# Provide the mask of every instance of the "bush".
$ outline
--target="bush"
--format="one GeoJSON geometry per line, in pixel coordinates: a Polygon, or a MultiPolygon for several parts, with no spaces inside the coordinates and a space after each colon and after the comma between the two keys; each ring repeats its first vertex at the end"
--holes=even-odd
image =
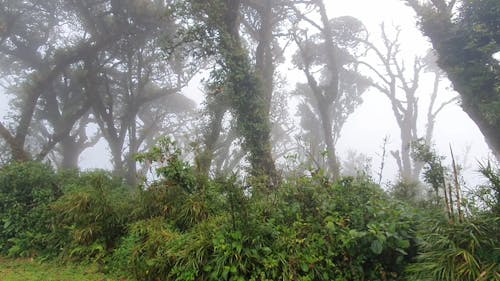
{"type": "Polygon", "coordinates": [[[179,186],[171,182],[163,180],[153,184],[144,190],[140,190],[135,200],[133,216],[138,219],[148,219],[158,217],[162,217],[170,221],[177,228],[181,230],[185,230],[195,225],[205,219],[208,215],[209,210],[206,203],[206,199],[203,192],[189,193],[179,186]]]}
{"type": "Polygon", "coordinates": [[[322,176],[293,178],[273,191],[257,186],[244,186],[234,177],[211,180],[198,176],[189,164],[181,160],[180,153],[173,142],[165,140],[156,148],[138,158],[159,166],[157,172],[162,178],[146,187],[140,194],[135,214],[140,220],[129,225],[129,232],[113,255],[110,266],[124,270],[139,280],[398,280],[405,267],[416,254],[414,230],[416,224],[413,210],[402,203],[390,199],[379,187],[365,179],[345,178],[334,185],[322,176]]]}
{"type": "Polygon", "coordinates": [[[106,255],[114,249],[121,238],[126,232],[126,226],[131,219],[130,214],[132,210],[130,191],[108,173],[97,171],[79,174],[70,185],[65,186],[68,192],[50,206],[57,221],[55,228],[64,243],[60,245],[63,256],[79,260],[96,261],[102,261],[106,255]]]}
{"type": "Polygon", "coordinates": [[[17,232],[9,232],[9,224],[2,224],[2,235],[10,237],[4,241],[20,238],[23,243],[7,245],[9,250],[15,245],[22,249],[29,249],[28,242],[45,241],[39,248],[75,260],[98,262],[118,274],[132,276],[139,280],[387,280],[400,280],[405,268],[416,255],[415,229],[418,221],[412,208],[387,196],[380,187],[363,178],[345,178],[334,184],[320,173],[315,176],[290,178],[271,191],[260,186],[243,184],[235,176],[213,180],[198,175],[189,163],[183,161],[174,143],[164,140],[157,149],[138,157],[157,166],[160,179],[142,188],[135,196],[117,179],[104,172],[79,173],[75,171],[64,171],[56,175],[49,167],[38,164],[26,164],[39,168],[1,170],[6,192],[2,192],[2,221],[10,216],[9,205],[24,224],[18,226],[17,232]],[[21,234],[30,229],[33,218],[39,219],[35,235],[43,235],[37,240],[21,234]]]}
{"type": "Polygon", "coordinates": [[[486,212],[491,212],[493,216],[500,217],[500,167],[488,161],[488,162],[484,164],[480,163],[479,167],[479,171],[488,181],[488,183],[483,185],[478,186],[476,193],[472,195],[475,197],[478,202],[476,202],[486,207],[486,212]]]}
{"type": "Polygon", "coordinates": [[[139,280],[165,280],[174,264],[176,253],[170,250],[172,241],[180,236],[179,232],[173,230],[166,222],[164,218],[159,217],[151,219],[137,222],[130,226],[130,233],[124,240],[122,246],[115,253],[116,260],[120,267],[128,271],[139,280]]]}
{"type": "Polygon", "coordinates": [[[0,251],[11,256],[33,256],[40,252],[45,252],[53,246],[50,244],[53,222],[52,216],[48,210],[48,205],[56,200],[62,193],[60,188],[57,182],[57,178],[52,168],[48,165],[35,162],[28,162],[24,163],[12,163],[3,167],[0,171],[0,251]]]}
{"type": "MultiPolygon", "coordinates": [[[[177,217],[182,217],[179,211],[133,223],[129,233],[115,253],[115,260],[118,267],[129,268],[131,274],[139,280],[398,280],[406,265],[415,254],[413,211],[404,205],[390,200],[380,188],[368,182],[347,178],[337,184],[329,184],[320,179],[303,177],[287,183],[270,194],[259,194],[258,189],[244,191],[241,185],[231,179],[206,185],[207,190],[216,189],[219,193],[219,200],[204,202],[217,202],[220,209],[190,222],[190,228],[178,227],[177,217]]],[[[197,194],[202,202],[210,192],[206,190],[189,196],[197,194]]],[[[187,200],[182,208],[191,209],[198,204],[187,200]]],[[[166,194],[165,202],[171,201],[166,194]]]]}
{"type": "Polygon", "coordinates": [[[498,237],[498,233],[500,233],[500,219],[497,217],[477,217],[462,223],[451,224],[447,221],[441,220],[430,220],[426,223],[422,225],[420,233],[420,251],[417,262],[408,267],[409,280],[420,280],[424,281],[429,280],[462,280],[466,281],[473,280],[479,281],[494,280],[498,280],[499,276],[500,266],[498,263],[500,259],[500,247],[498,237]]]}
{"type": "Polygon", "coordinates": [[[282,189],[284,200],[276,207],[278,218],[283,217],[282,221],[276,224],[286,228],[289,235],[280,236],[282,247],[285,247],[289,265],[293,264],[293,276],[302,276],[308,280],[397,280],[406,265],[415,253],[413,210],[405,205],[390,200],[379,187],[365,180],[345,178],[336,184],[319,184],[315,179],[302,178],[282,189]]]}

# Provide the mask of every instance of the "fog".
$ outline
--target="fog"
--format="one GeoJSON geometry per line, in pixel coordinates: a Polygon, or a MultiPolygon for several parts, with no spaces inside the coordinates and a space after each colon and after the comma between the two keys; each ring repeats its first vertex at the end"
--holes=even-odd
{"type": "MultiPolygon", "coordinates": [[[[49,10],[59,5],[57,1],[31,5],[9,1],[2,5],[2,88],[0,106],[4,157],[31,158],[49,162],[58,167],[71,168],[68,149],[74,151],[78,145],[77,162],[80,169],[109,169],[132,180],[146,168],[135,164],[132,155],[147,151],[161,136],[171,136],[186,152],[186,160],[194,162],[198,153],[210,151],[209,174],[254,169],[256,164],[250,160],[259,149],[244,151],[252,146],[242,128],[245,107],[241,107],[229,96],[237,91],[225,90],[224,77],[229,71],[217,64],[225,54],[213,50],[198,54],[197,42],[187,42],[193,46],[176,48],[182,36],[175,31],[188,28],[192,21],[166,16],[170,1],[160,4],[147,1],[130,1],[114,7],[98,7],[84,1],[80,5],[62,4],[60,13],[49,10]],[[34,113],[24,136],[22,119],[31,109],[34,113]],[[209,144],[213,122],[218,118],[220,129],[209,144]],[[10,22],[7,17],[24,11],[26,16],[10,22]],[[14,141],[23,141],[18,148],[24,152],[18,155],[14,141]],[[221,95],[228,95],[228,101],[217,101],[221,95]]],[[[410,85],[413,81],[415,56],[425,58],[432,46],[419,28],[415,13],[401,1],[352,0],[348,1],[324,1],[328,19],[349,19],[342,28],[350,28],[354,18],[362,24],[358,37],[349,40],[339,36],[336,40],[347,40],[345,73],[340,73],[342,90],[335,90],[336,99],[322,110],[322,103],[313,100],[319,96],[307,87],[316,83],[327,98],[333,84],[328,74],[329,60],[321,34],[314,25],[321,25],[321,15],[311,7],[299,4],[287,15],[298,19],[283,18],[274,31],[275,39],[268,40],[269,50],[260,57],[258,46],[265,44],[264,37],[253,37],[255,32],[263,32],[263,23],[257,23],[260,15],[248,10],[240,27],[242,44],[249,54],[249,62],[254,69],[271,56],[275,67],[274,80],[264,75],[261,84],[270,83],[270,108],[271,129],[272,155],[278,169],[284,174],[298,169],[307,170],[302,164],[324,169],[335,176],[335,169],[348,176],[362,171],[385,185],[396,182],[402,176],[404,159],[398,165],[396,154],[404,158],[402,137],[403,128],[398,124],[390,98],[377,87],[385,82],[374,70],[384,74],[384,66],[370,47],[385,48],[380,24],[384,23],[387,38],[394,41],[400,27],[394,61],[402,66],[401,74],[410,85]],[[330,118],[331,142],[320,129],[321,114],[330,118]],[[347,105],[340,103],[343,94],[347,100],[356,94],[356,100],[347,105]],[[314,121],[306,120],[303,109],[310,113],[314,121]],[[289,164],[290,156],[295,156],[299,163],[289,164]],[[315,52],[311,58],[306,57],[311,50],[315,52]],[[304,19],[294,14],[304,12],[304,19]]],[[[473,185],[482,182],[476,171],[478,162],[494,158],[479,128],[462,109],[457,92],[442,72],[434,109],[447,102],[436,116],[432,134],[428,137],[438,154],[450,158],[450,145],[463,169],[462,175],[468,184],[473,185]]],[[[428,123],[426,116],[433,91],[435,62],[431,60],[427,70],[422,68],[414,96],[415,108],[405,109],[416,118],[411,140],[424,136],[428,123]]],[[[400,101],[400,109],[411,105],[408,96],[401,98],[405,86],[398,83],[393,101],[400,101]]],[[[406,170],[415,170],[417,179],[421,171],[414,162],[406,170]]],[[[204,42],[209,48],[218,44],[204,42]]],[[[257,73],[266,73],[263,66],[257,73]]]]}

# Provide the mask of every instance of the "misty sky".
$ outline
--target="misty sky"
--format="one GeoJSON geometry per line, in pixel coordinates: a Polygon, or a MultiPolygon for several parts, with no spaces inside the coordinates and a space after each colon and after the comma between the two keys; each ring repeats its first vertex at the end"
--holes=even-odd
{"type": "MultiPolygon", "coordinates": [[[[373,168],[377,169],[380,164],[380,155],[384,136],[389,136],[389,149],[397,149],[400,145],[399,130],[393,116],[389,101],[380,93],[372,89],[364,94],[364,102],[349,119],[343,129],[342,137],[339,142],[338,149],[344,153],[350,148],[366,154],[373,158],[373,168]]],[[[385,0],[379,1],[361,0],[339,1],[328,1],[329,5],[330,17],[346,15],[354,16],[363,22],[374,38],[379,31],[379,25],[383,20],[387,26],[396,25],[403,27],[401,36],[402,50],[408,53],[410,63],[414,54],[423,55],[431,46],[427,39],[421,33],[417,26],[413,11],[404,5],[402,0],[385,0]]],[[[477,167],[477,161],[485,160],[490,152],[480,131],[458,104],[454,103],[449,105],[438,115],[434,135],[434,140],[437,149],[441,155],[449,156],[449,144],[451,144],[457,157],[463,160],[466,149],[470,147],[467,163],[470,167],[464,174],[468,183],[476,183],[482,180],[476,171],[477,167]]],[[[426,79],[421,81],[425,90],[420,92],[421,108],[420,118],[424,116],[426,104],[425,99],[432,88],[432,80],[426,79]]],[[[442,102],[457,95],[452,89],[449,81],[444,81],[438,96],[442,102]]],[[[384,180],[394,180],[396,173],[396,164],[389,154],[386,162],[387,168],[384,174],[384,180]]],[[[419,121],[419,130],[425,126],[423,119],[419,121]]]]}
{"type": "MultiPolygon", "coordinates": [[[[388,150],[394,150],[400,147],[399,129],[394,119],[389,101],[380,93],[372,89],[363,94],[364,102],[350,117],[344,127],[338,146],[339,156],[344,158],[348,150],[354,150],[367,155],[372,158],[373,169],[377,170],[380,163],[381,147],[385,136],[389,136],[388,150]]],[[[377,38],[379,30],[379,24],[383,21],[388,25],[400,25],[403,29],[401,38],[402,48],[411,61],[414,54],[424,54],[430,45],[417,28],[413,12],[398,0],[326,0],[330,18],[346,15],[354,16],[363,22],[371,34],[371,38],[377,38]]],[[[479,175],[475,172],[478,160],[483,160],[488,157],[489,151],[478,128],[462,110],[459,105],[453,104],[446,107],[438,116],[434,134],[434,141],[440,154],[448,156],[449,150],[448,145],[451,143],[459,159],[463,159],[463,155],[466,147],[470,147],[468,162],[470,169],[465,172],[466,179],[470,184],[479,182],[479,175]]],[[[83,168],[111,168],[105,142],[101,141],[97,146],[84,152],[80,159],[83,168]]],[[[296,82],[304,79],[298,71],[290,70],[290,62],[278,68],[280,75],[287,78],[290,90],[296,82]]],[[[383,181],[394,181],[396,174],[396,164],[388,152],[383,181]]],[[[185,91],[186,95],[200,102],[204,99],[200,90],[201,86],[192,83],[185,91]]],[[[445,82],[442,88],[439,97],[441,101],[447,100],[456,95],[450,88],[449,82],[445,82]]],[[[6,115],[8,107],[8,100],[2,96],[0,100],[0,118],[6,115]]],[[[420,91],[422,116],[425,109],[426,91],[420,91]]],[[[430,90],[433,83],[428,79],[423,79],[424,88],[430,90]]],[[[424,123],[420,122],[419,126],[423,129],[424,123]]]]}

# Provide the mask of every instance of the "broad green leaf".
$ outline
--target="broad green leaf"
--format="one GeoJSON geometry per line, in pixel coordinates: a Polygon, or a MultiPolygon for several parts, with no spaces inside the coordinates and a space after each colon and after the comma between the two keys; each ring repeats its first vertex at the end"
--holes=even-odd
{"type": "Polygon", "coordinates": [[[382,242],[379,240],[374,240],[371,244],[370,248],[372,251],[374,253],[378,255],[379,254],[382,252],[383,248],[382,242]]]}

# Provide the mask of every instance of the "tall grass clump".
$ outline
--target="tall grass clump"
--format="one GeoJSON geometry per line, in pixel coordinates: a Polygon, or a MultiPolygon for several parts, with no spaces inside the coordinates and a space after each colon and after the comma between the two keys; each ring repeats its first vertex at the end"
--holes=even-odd
{"type": "Polygon", "coordinates": [[[130,215],[132,211],[132,197],[131,190],[123,185],[122,181],[115,178],[109,173],[100,171],[82,173],[76,177],[72,183],[66,185],[66,193],[55,202],[49,206],[57,222],[53,227],[61,238],[60,253],[62,257],[78,260],[91,261],[102,261],[116,247],[118,242],[126,232],[127,224],[133,219],[130,215]]]}
{"type": "Polygon", "coordinates": [[[416,262],[407,268],[410,275],[409,280],[440,280],[445,281],[450,280],[462,280],[466,281],[473,280],[480,281],[495,280],[499,280],[500,264],[500,246],[498,241],[500,230],[500,218],[496,217],[477,217],[457,224],[451,224],[445,220],[443,221],[430,221],[426,223],[420,233],[419,255],[416,262]]]}
{"type": "MultiPolygon", "coordinates": [[[[480,171],[489,182],[477,187],[463,199],[458,181],[455,181],[456,192],[452,192],[451,184],[445,181],[442,165],[437,169],[431,166],[426,169],[427,180],[430,175],[440,179],[439,183],[445,191],[436,194],[437,202],[440,203],[439,196],[445,196],[445,204],[435,204],[435,214],[422,213],[418,233],[418,255],[415,262],[407,267],[407,280],[432,281],[449,281],[454,280],[475,281],[500,280],[500,226],[499,207],[500,175],[498,169],[494,168],[492,164],[480,165],[480,171]],[[451,204],[455,197],[455,205],[451,204]],[[462,208],[465,212],[461,212],[462,208]]],[[[427,149],[428,153],[435,159],[439,158],[433,152],[427,149]]],[[[455,179],[457,179],[456,169],[452,169],[455,173],[455,179]]]]}

